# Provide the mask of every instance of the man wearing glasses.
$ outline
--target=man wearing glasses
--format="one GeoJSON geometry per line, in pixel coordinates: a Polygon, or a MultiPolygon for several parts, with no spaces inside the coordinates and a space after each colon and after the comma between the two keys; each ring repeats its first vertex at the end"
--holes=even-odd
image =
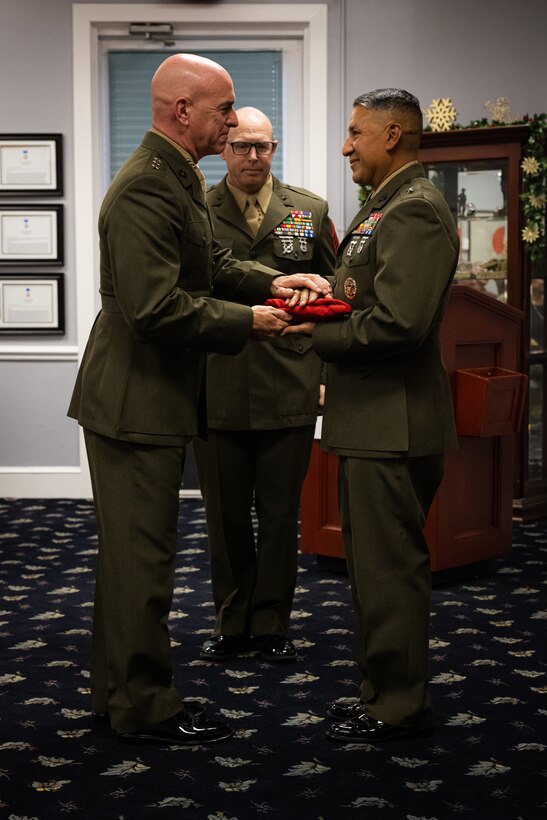
{"type": "MultiPolygon", "coordinates": [[[[208,354],[207,369],[208,441],[194,440],[198,471],[207,514],[213,595],[217,614],[213,635],[202,645],[201,658],[221,662],[249,649],[257,649],[261,658],[270,663],[295,661],[297,653],[288,633],[297,569],[298,520],[300,492],[309,461],[319,403],[321,364],[306,336],[294,334],[266,343],[248,342],[238,356],[208,354]],[[253,505],[259,523],[255,540],[252,515],[253,505]]],[[[283,273],[304,272],[329,277],[333,274],[334,252],[333,230],[326,201],[311,193],[282,183],[269,172],[277,145],[268,116],[253,107],[237,110],[238,126],[232,130],[222,155],[227,165],[227,176],[207,193],[217,239],[240,260],[256,260],[283,273]]]]}

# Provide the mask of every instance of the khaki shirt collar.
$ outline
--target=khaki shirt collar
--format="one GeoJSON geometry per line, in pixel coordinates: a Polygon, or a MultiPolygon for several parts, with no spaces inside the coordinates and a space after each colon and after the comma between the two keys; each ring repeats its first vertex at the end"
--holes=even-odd
{"type": "Polygon", "coordinates": [[[376,189],[372,191],[368,199],[372,198],[374,196],[392,180],[396,176],[404,170],[417,163],[418,161],[417,159],[409,162],[405,164],[397,169],[384,179],[376,189]]]}
{"type": "MultiPolygon", "coordinates": [[[[268,207],[270,202],[273,190],[273,181],[270,173],[267,179],[259,191],[254,194],[263,213],[266,213],[268,207]]],[[[245,208],[249,194],[231,183],[226,178],[226,184],[233,196],[239,208],[243,212],[245,208]]]]}

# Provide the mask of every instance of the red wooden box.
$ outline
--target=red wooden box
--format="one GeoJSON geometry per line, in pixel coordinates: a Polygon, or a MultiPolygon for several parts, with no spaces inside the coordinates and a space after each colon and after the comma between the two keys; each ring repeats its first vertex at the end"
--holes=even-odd
{"type": "Polygon", "coordinates": [[[523,374],[495,366],[455,370],[455,410],[457,431],[459,436],[476,436],[483,437],[508,435],[518,432],[522,419],[527,381],[527,377],[523,374]]]}

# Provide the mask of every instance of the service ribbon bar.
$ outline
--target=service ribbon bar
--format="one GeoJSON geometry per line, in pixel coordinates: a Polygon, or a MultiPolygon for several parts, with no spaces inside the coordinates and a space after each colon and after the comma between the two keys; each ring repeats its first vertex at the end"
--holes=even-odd
{"type": "Polygon", "coordinates": [[[314,234],[312,217],[312,213],[308,211],[292,210],[282,223],[274,229],[274,233],[279,236],[307,237],[312,238],[314,234]]]}
{"type": "Polygon", "coordinates": [[[377,226],[378,222],[382,216],[382,212],[375,212],[369,216],[366,220],[360,223],[351,233],[356,234],[368,236],[372,235],[373,231],[377,226]]]}

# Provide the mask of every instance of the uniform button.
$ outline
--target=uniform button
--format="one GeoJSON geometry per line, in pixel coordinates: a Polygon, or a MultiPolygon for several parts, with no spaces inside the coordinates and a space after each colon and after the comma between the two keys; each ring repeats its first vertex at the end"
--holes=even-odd
{"type": "Polygon", "coordinates": [[[249,257],[252,259],[256,258],[256,252],[254,251],[250,251],[249,253],[249,257]]]}
{"type": "Polygon", "coordinates": [[[304,347],[300,342],[298,346],[298,351],[301,352],[303,351],[304,347]]]}
{"type": "Polygon", "coordinates": [[[179,169],[179,176],[184,177],[186,177],[186,171],[181,169],[180,171],[179,169]]]}

